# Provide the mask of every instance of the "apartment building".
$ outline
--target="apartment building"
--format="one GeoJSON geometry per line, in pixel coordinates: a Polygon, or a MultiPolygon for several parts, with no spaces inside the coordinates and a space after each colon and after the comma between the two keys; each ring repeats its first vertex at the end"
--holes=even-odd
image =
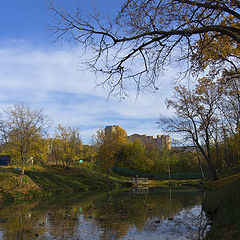
{"type": "Polygon", "coordinates": [[[130,141],[134,141],[135,139],[139,139],[144,145],[149,146],[153,146],[157,148],[163,150],[161,149],[166,149],[171,150],[171,137],[167,135],[157,135],[157,137],[142,135],[138,134],[134,134],[127,137],[130,141]]]}
{"type": "MultiPolygon", "coordinates": [[[[136,139],[139,139],[144,145],[149,146],[153,146],[159,149],[166,149],[171,150],[171,137],[167,135],[157,135],[157,137],[142,135],[138,134],[135,134],[128,136],[128,140],[133,141],[136,139]]],[[[114,125],[112,126],[106,126],[105,129],[105,133],[107,134],[111,134],[116,131],[117,131],[118,128],[122,128],[120,126],[114,125]]]]}

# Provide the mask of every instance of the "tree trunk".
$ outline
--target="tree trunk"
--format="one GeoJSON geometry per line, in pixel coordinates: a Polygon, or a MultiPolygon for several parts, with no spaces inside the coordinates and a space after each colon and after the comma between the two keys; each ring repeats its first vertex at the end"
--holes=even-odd
{"type": "Polygon", "coordinates": [[[218,180],[218,179],[215,169],[212,164],[211,161],[211,159],[206,159],[208,164],[208,169],[209,169],[212,180],[214,181],[218,180]]]}
{"type": "Polygon", "coordinates": [[[20,177],[20,181],[19,185],[21,188],[22,185],[24,174],[25,173],[24,164],[22,164],[22,167],[20,177]]]}
{"type": "Polygon", "coordinates": [[[109,168],[107,168],[107,189],[109,185],[109,168]]]}
{"type": "Polygon", "coordinates": [[[21,164],[22,166],[20,178],[20,182],[19,186],[21,187],[22,185],[24,173],[24,168],[26,160],[26,153],[25,155],[23,149],[22,145],[20,150],[21,154],[21,164]]]}
{"type": "Polygon", "coordinates": [[[220,172],[222,172],[222,160],[220,156],[220,150],[217,142],[214,144],[216,145],[215,150],[216,148],[216,160],[217,170],[220,172]]]}
{"type": "Polygon", "coordinates": [[[196,152],[199,166],[199,169],[203,180],[205,178],[204,171],[203,172],[202,162],[201,161],[198,153],[196,149],[196,152]]]}
{"type": "Polygon", "coordinates": [[[213,180],[214,181],[218,179],[214,166],[212,164],[211,159],[212,161],[211,157],[211,153],[210,150],[211,152],[209,145],[209,140],[207,140],[206,143],[207,152],[205,152],[205,151],[201,145],[200,146],[199,142],[195,142],[197,147],[200,151],[207,162],[208,166],[208,169],[210,173],[211,177],[213,180]]]}
{"type": "Polygon", "coordinates": [[[170,167],[168,159],[168,156],[167,158],[167,162],[168,168],[169,182],[170,184],[171,180],[171,176],[170,167]]]}

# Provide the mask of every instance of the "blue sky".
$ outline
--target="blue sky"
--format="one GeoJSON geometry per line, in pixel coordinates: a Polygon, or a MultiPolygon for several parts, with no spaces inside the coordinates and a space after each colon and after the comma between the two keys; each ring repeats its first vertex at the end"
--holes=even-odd
{"type": "MultiPolygon", "coordinates": [[[[119,125],[126,129],[129,135],[135,133],[150,135],[155,135],[163,133],[155,124],[160,114],[168,114],[164,104],[165,97],[171,97],[170,88],[170,83],[174,78],[174,71],[169,70],[169,75],[162,80],[163,83],[158,93],[154,94],[147,92],[135,98],[135,92],[129,92],[130,97],[123,101],[113,97],[107,99],[108,91],[101,88],[96,88],[96,77],[90,72],[83,72],[78,70],[79,58],[82,48],[70,42],[60,42],[54,43],[54,38],[47,29],[49,25],[53,24],[54,20],[48,10],[48,0],[10,0],[1,2],[0,17],[0,113],[5,108],[12,105],[17,102],[24,102],[43,109],[55,125],[59,123],[65,126],[79,127],[83,141],[87,143],[100,127],[104,127],[107,125],[119,125]]],[[[122,0],[58,0],[54,0],[56,4],[69,11],[71,11],[78,7],[87,13],[90,11],[93,1],[94,6],[102,12],[109,15],[114,14],[120,7],[122,0]]]]}

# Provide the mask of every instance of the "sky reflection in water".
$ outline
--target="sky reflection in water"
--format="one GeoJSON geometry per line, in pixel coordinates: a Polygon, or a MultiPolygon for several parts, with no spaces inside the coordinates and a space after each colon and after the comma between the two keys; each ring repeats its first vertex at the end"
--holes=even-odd
{"type": "Polygon", "coordinates": [[[112,240],[116,239],[129,240],[142,240],[177,239],[181,240],[186,239],[202,239],[206,231],[206,217],[201,207],[201,203],[204,197],[204,193],[198,192],[183,191],[166,189],[155,189],[151,191],[143,191],[139,194],[130,190],[122,192],[108,194],[96,192],[84,194],[79,196],[71,195],[49,199],[39,202],[27,202],[19,204],[13,204],[0,209],[0,239],[12,240],[19,239],[27,240],[38,239],[62,239],[103,240],[112,240]]]}

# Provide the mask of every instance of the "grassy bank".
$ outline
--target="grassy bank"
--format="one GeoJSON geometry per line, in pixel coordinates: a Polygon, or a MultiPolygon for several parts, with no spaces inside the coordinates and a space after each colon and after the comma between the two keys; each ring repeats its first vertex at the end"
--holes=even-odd
{"type": "Polygon", "coordinates": [[[206,239],[213,240],[229,240],[240,239],[240,174],[238,170],[238,173],[228,176],[222,178],[215,182],[206,183],[206,185],[211,191],[206,194],[206,198],[204,202],[204,208],[207,213],[208,217],[212,220],[212,224],[211,229],[207,234],[206,239]]]}
{"type": "MultiPolygon", "coordinates": [[[[34,166],[26,170],[26,175],[24,176],[22,185],[20,188],[20,175],[18,171],[14,170],[14,168],[0,168],[0,201],[13,200],[19,200],[28,199],[41,196],[53,195],[61,193],[76,192],[82,192],[90,190],[98,190],[106,188],[106,177],[99,171],[97,169],[93,170],[83,166],[81,167],[72,167],[67,171],[63,170],[61,166],[34,166]]],[[[109,188],[117,188],[123,184],[115,177],[109,179],[109,188]]]]}
{"type": "Polygon", "coordinates": [[[149,180],[149,187],[155,187],[170,188],[168,187],[175,188],[183,188],[183,189],[195,187],[196,188],[202,188],[203,186],[203,181],[200,179],[191,179],[187,180],[170,180],[172,181],[166,180],[149,180]]]}

